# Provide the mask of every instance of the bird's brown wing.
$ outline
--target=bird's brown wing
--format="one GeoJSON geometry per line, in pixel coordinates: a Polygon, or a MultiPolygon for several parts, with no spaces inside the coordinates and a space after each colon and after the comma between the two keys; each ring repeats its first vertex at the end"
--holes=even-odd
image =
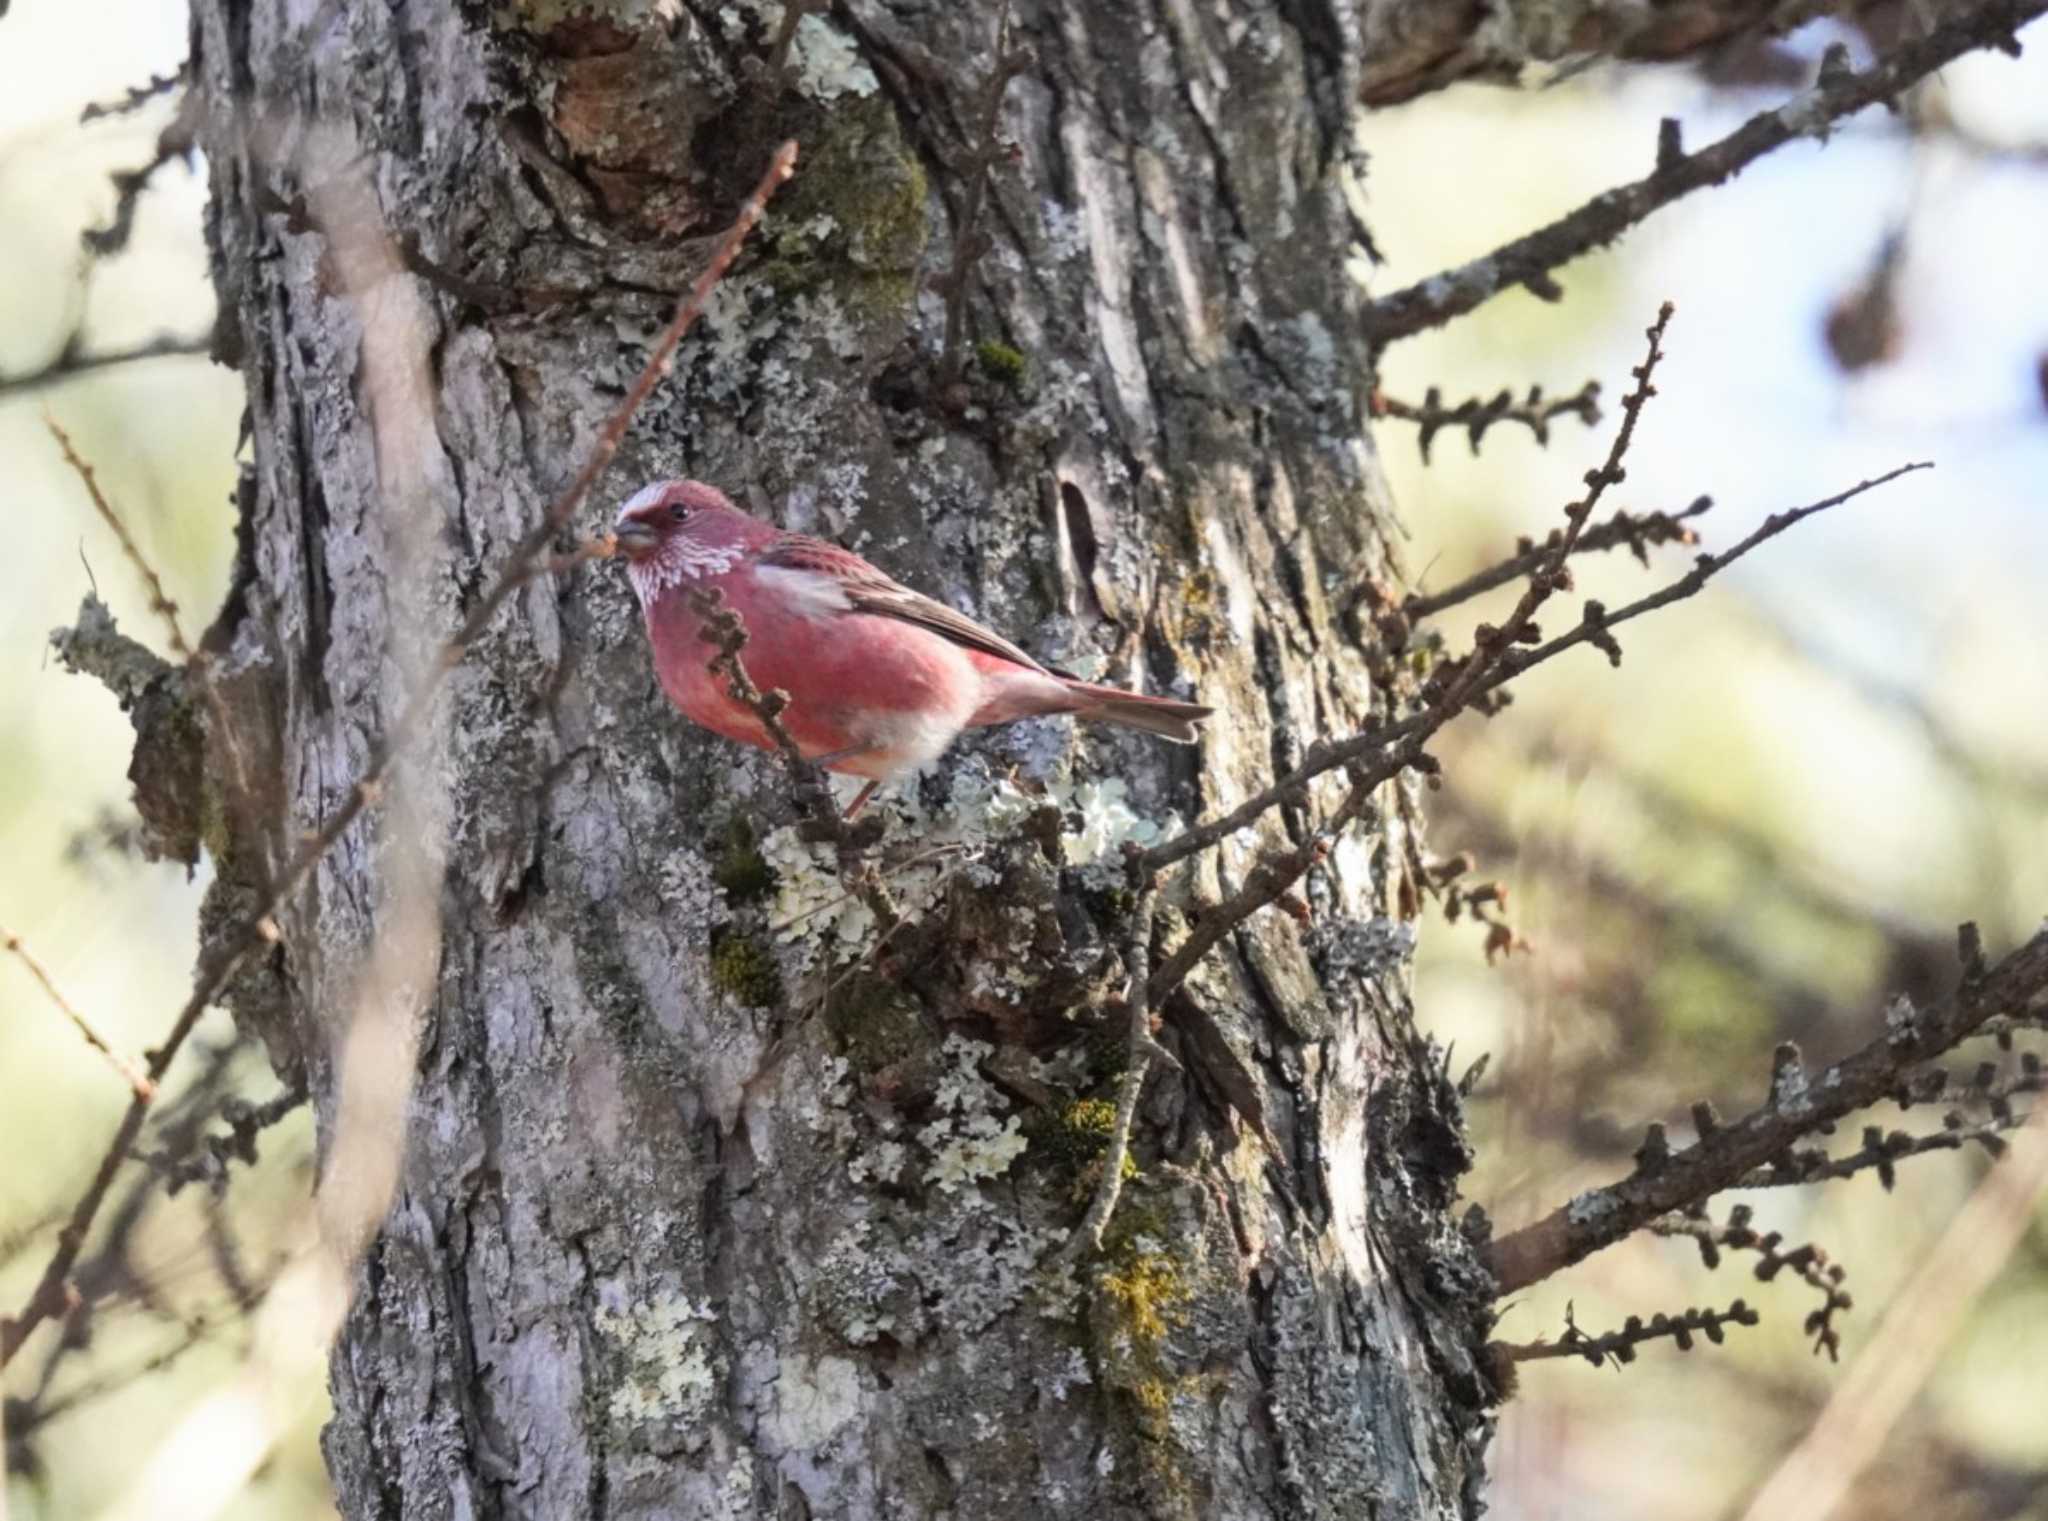
{"type": "Polygon", "coordinates": [[[800,570],[831,577],[846,593],[852,610],[878,616],[890,617],[925,628],[955,643],[1037,671],[1046,669],[1019,647],[944,604],[903,586],[854,552],[806,535],[783,532],[758,555],[759,564],[780,568],[800,570]]]}

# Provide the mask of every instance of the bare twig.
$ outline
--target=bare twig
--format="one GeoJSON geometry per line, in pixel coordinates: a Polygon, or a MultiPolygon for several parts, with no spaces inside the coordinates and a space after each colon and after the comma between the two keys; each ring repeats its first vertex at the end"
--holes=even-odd
{"type": "Polygon", "coordinates": [[[1754,1253],[1759,1258],[1753,1272],[1760,1281],[1768,1282],[1788,1269],[1822,1297],[1822,1304],[1808,1315],[1804,1331],[1815,1338],[1815,1352],[1825,1350],[1831,1361],[1839,1361],[1840,1339],[1834,1317],[1854,1307],[1852,1299],[1841,1286],[1847,1274],[1818,1247],[1808,1242],[1782,1252],[1783,1235],[1775,1231],[1760,1233],[1752,1227],[1753,1209],[1745,1203],[1732,1207],[1726,1223],[1717,1223],[1704,1213],[1676,1215],[1651,1222],[1649,1231],[1660,1236],[1692,1239],[1697,1247],[1704,1266],[1711,1271],[1719,1267],[1722,1249],[1754,1253]]]}
{"type": "Polygon", "coordinates": [[[1598,401],[1601,388],[1598,380],[1588,380],[1575,395],[1546,398],[1541,387],[1534,384],[1519,403],[1506,388],[1487,400],[1472,396],[1452,407],[1443,406],[1440,387],[1429,387],[1421,404],[1409,403],[1376,391],[1369,400],[1369,411],[1373,417],[1389,417],[1418,424],[1418,445],[1424,465],[1429,464],[1431,445],[1437,433],[1447,427],[1462,427],[1467,432],[1472,453],[1478,455],[1484,434],[1498,422],[1514,422],[1528,428],[1538,446],[1548,446],[1550,422],[1561,415],[1577,415],[1586,427],[1596,426],[1602,417],[1598,401]]]}
{"type": "Polygon", "coordinates": [[[1542,1219],[1492,1243],[1491,1263],[1501,1294],[1516,1292],[1623,1238],[1662,1215],[1702,1203],[1792,1150],[1802,1139],[1895,1092],[1907,1072],[1950,1049],[1995,1015],[2023,1012],[2048,994],[2048,929],[2043,930],[1987,971],[1974,924],[1959,930],[1964,972],[1961,988],[1945,1006],[1887,1022],[1887,1028],[1866,1045],[1817,1074],[1808,1074],[1791,1045],[1778,1048],[1769,1100],[1739,1121],[1723,1125],[1701,1106],[1698,1139],[1681,1150],[1646,1147],[1636,1171],[1612,1184],[1586,1192],[1542,1219]]]}
{"type": "MultiPolygon", "coordinates": [[[[1471,653],[1439,668],[1423,689],[1429,706],[1414,718],[1398,742],[1374,758],[1348,767],[1350,791],[1332,817],[1292,848],[1268,853],[1255,864],[1237,894],[1202,917],[1195,929],[1154,976],[1151,997],[1163,1000],[1189,973],[1202,955],[1261,909],[1278,900],[1320,859],[1329,842],[1362,813],[1378,787],[1410,767],[1431,768],[1425,747],[1444,726],[1469,708],[1485,709],[1484,697],[1511,673],[1518,647],[1538,637],[1534,615],[1552,594],[1570,584],[1567,563],[1604,491],[1626,478],[1622,465],[1643,409],[1656,391],[1651,379],[1662,356],[1661,341],[1674,310],[1667,301],[1646,333],[1647,351],[1644,362],[1633,371],[1635,383],[1622,403],[1622,421],[1603,464],[1585,475],[1587,494],[1565,508],[1566,525],[1546,549],[1524,592],[1502,627],[1480,626],[1471,653]]],[[[1180,857],[1174,840],[1145,854],[1143,868],[1152,872],[1180,857]]]]}
{"type": "Polygon", "coordinates": [[[181,335],[166,333],[127,347],[102,350],[85,350],[80,332],[74,330],[53,358],[35,368],[12,373],[0,373],[0,396],[43,388],[107,368],[163,357],[201,357],[211,353],[211,337],[203,334],[181,335]]]}
{"type": "Polygon", "coordinates": [[[87,229],[81,236],[88,251],[103,258],[122,251],[130,240],[137,203],[157,172],[172,160],[188,160],[194,149],[204,101],[199,91],[188,91],[181,99],[173,119],[160,132],[150,161],[134,169],[114,172],[110,177],[116,191],[116,206],[111,220],[104,226],[87,229]]]}
{"type": "Polygon", "coordinates": [[[1595,1338],[1578,1329],[1568,1308],[1566,1330],[1557,1340],[1526,1343],[1495,1343],[1495,1351],[1515,1362],[1568,1357],[1582,1358],[1595,1367],[1632,1363],[1637,1347],[1652,1340],[1670,1338],[1681,1351],[1691,1351],[1695,1333],[1718,1345],[1723,1341],[1727,1324],[1754,1327],[1760,1323],[1759,1313],[1739,1298],[1724,1311],[1692,1307],[1675,1316],[1658,1313],[1646,1323],[1638,1316],[1629,1316],[1622,1329],[1595,1338]]]}
{"type": "Polygon", "coordinates": [[[114,534],[124,554],[150,592],[150,610],[163,621],[174,653],[183,661],[190,662],[194,654],[180,626],[177,604],[168,597],[159,575],[143,554],[136,542],[99,487],[94,469],[79,456],[65,430],[47,412],[44,417],[45,426],[58,444],[67,462],[82,481],[98,515],[114,534]]]}
{"type": "Polygon", "coordinates": [[[226,701],[213,678],[211,657],[205,652],[196,652],[183,635],[176,603],[167,595],[161,579],[101,489],[94,469],[77,453],[67,433],[46,412],[45,425],[59,445],[63,455],[84,486],[97,513],[114,534],[124,554],[148,590],[151,610],[163,622],[173,652],[184,662],[211,717],[213,734],[227,759],[229,793],[238,808],[245,805],[250,795],[248,770],[226,701]]]}
{"type": "Polygon", "coordinates": [[[1957,1105],[1943,1115],[1942,1128],[1921,1134],[1866,1125],[1860,1147],[1853,1152],[1831,1157],[1823,1147],[1799,1147],[1742,1177],[1737,1186],[1748,1188],[1785,1186],[1839,1180],[1872,1170],[1887,1191],[1895,1186],[1897,1164],[1912,1157],[1974,1145],[1995,1160],[2007,1153],[2005,1134],[2025,1124],[2030,1114],[2011,1103],[2022,1095],[2037,1096],[2048,1090],[2048,1076],[2038,1054],[2022,1052],[2017,1070],[2001,1076],[1992,1062],[1981,1065],[1968,1084],[1952,1089],[1946,1070],[1936,1067],[1904,1079],[1890,1097],[1903,1108],[1953,1093],[1957,1105]],[[1963,1110],[1973,1106],[1989,1112],[1989,1119],[1972,1123],[1963,1110]]]}
{"type": "Polygon", "coordinates": [[[1121,1080],[1115,1116],[1107,1147],[1100,1160],[1101,1171],[1089,1209],[1059,1253],[1059,1261],[1071,1262],[1098,1247],[1119,1198],[1135,1117],[1154,1047],[1150,1032],[1151,1001],[1147,974],[1156,901],[1155,886],[1148,880],[1138,890],[1126,956],[1128,978],[1127,1061],[1121,1080]]]}
{"type": "Polygon", "coordinates": [[[2048,1107],[2035,1114],[2018,1160],[1988,1173],[1885,1313],[1864,1351],[1855,1359],[1804,1439],[1783,1461],[1744,1512],[1744,1521],[1778,1521],[1782,1518],[1833,1516],[1856,1476],[1876,1457],[1965,1315],[1975,1306],[2028,1230],[2048,1183],[2048,1107]]]}
{"type": "MultiPolygon", "coordinates": [[[[458,665],[566,523],[615,454],[634,416],[670,367],[674,351],[776,191],[794,170],[797,148],[792,141],[783,145],[653,347],[638,379],[600,431],[583,465],[552,501],[539,522],[514,547],[496,579],[428,669],[328,822],[306,840],[248,919],[218,940],[203,958],[191,992],[164,1039],[150,1054],[147,1076],[159,1082],[199,1018],[249,956],[276,937],[275,914],[294,895],[316,865],[379,794],[385,773],[431,714],[442,679],[458,665]]],[[[120,1164],[132,1151],[147,1106],[138,1101],[130,1106],[98,1168],[59,1237],[59,1245],[18,1315],[0,1321],[0,1366],[4,1366],[36,1327],[66,1307],[68,1276],[120,1164]]]]}
{"type": "MultiPolygon", "coordinates": [[[[1637,515],[1621,509],[1580,535],[1574,551],[1580,555],[1626,546],[1639,562],[1647,566],[1649,547],[1667,544],[1698,545],[1698,533],[1684,524],[1712,509],[1712,498],[1702,495],[1677,513],[1658,511],[1637,515]]],[[[1553,553],[1562,530],[1554,530],[1541,544],[1525,538],[1518,543],[1517,553],[1439,592],[1409,595],[1401,604],[1401,612],[1412,621],[1421,620],[1527,575],[1553,553]]]]}
{"type": "Polygon", "coordinates": [[[1369,342],[1379,348],[1466,314],[1505,290],[1520,286],[1549,301],[1563,294],[1550,271],[1591,250],[1608,244],[1655,211],[1690,192],[1721,183],[1758,158],[1802,136],[1824,137],[1835,121],[1886,100],[1965,53],[1986,46],[2017,53],[2017,29],[2048,10],[2048,0],[1995,0],[1975,7],[1896,51],[1864,72],[1850,71],[1834,48],[1815,88],[1788,104],[1757,115],[1715,144],[1690,155],[1660,150],[1654,170],[1643,179],[1604,192],[1562,218],[1453,270],[1442,272],[1371,303],[1363,319],[1369,342]]]}
{"type": "Polygon", "coordinates": [[[772,91],[767,98],[771,102],[786,92],[788,80],[787,71],[795,37],[804,16],[828,9],[828,0],[787,0],[764,69],[772,91]]]}
{"type": "Polygon", "coordinates": [[[128,1085],[137,1105],[147,1105],[155,1096],[156,1084],[127,1057],[116,1051],[83,1014],[66,998],[45,969],[16,934],[0,925],[0,947],[12,953],[19,959],[56,1007],[72,1024],[90,1047],[99,1053],[128,1085]]]}
{"type": "MultiPolygon", "coordinates": [[[[1901,466],[1820,501],[1769,516],[1756,530],[1720,555],[1701,555],[1690,572],[1656,591],[1615,611],[1589,601],[1577,627],[1531,650],[1513,649],[1483,681],[1480,691],[1490,691],[1576,646],[1594,643],[1616,658],[1611,629],[1696,594],[1713,578],[1764,543],[1805,520],[1915,471],[1932,468],[1931,463],[1917,462],[1901,466]]],[[[1398,744],[1398,756],[1407,756],[1411,739],[1435,733],[1433,709],[1368,729],[1343,739],[1318,742],[1295,770],[1217,819],[1188,829],[1148,851],[1147,866],[1158,870],[1206,849],[1257,820],[1268,810],[1303,795],[1308,782],[1355,760],[1398,744]]],[[[1394,771],[1413,762],[1403,758],[1394,771]]]]}
{"type": "Polygon", "coordinates": [[[105,103],[90,103],[82,109],[79,119],[81,126],[98,120],[134,113],[159,96],[167,93],[186,81],[190,68],[189,61],[170,73],[151,76],[144,85],[126,88],[119,99],[105,103]]]}
{"type": "Polygon", "coordinates": [[[1263,855],[1247,873],[1241,887],[1226,900],[1203,912],[1189,935],[1162,964],[1151,980],[1150,996],[1155,1003],[1162,1001],[1186,978],[1204,955],[1259,911],[1279,900],[1314,866],[1326,857],[1333,841],[1362,814],[1384,777],[1361,765],[1350,774],[1351,788],[1339,806],[1296,846],[1263,855]]]}

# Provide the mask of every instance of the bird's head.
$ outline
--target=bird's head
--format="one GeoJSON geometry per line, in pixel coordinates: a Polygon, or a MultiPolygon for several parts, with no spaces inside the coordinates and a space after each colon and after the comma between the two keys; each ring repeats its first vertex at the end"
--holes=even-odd
{"type": "Polygon", "coordinates": [[[749,550],[771,538],[776,530],[745,513],[714,487],[692,480],[668,480],[647,485],[622,505],[615,529],[618,546],[628,561],[629,572],[643,604],[671,586],[726,572],[749,550]]]}

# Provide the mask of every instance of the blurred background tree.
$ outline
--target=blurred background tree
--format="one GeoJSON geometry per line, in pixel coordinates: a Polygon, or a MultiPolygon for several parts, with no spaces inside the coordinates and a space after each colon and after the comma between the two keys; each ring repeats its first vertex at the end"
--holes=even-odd
{"type": "MultiPolygon", "coordinates": [[[[1430,842],[1507,889],[1493,915],[1526,944],[1504,955],[1476,927],[1427,924],[1416,977],[1426,1027],[1465,1060],[1487,1054],[1471,1108],[1480,1167],[1465,1186],[1505,1230],[1626,1167],[1643,1122],[1709,1096],[1731,1111],[1753,1102],[1771,1046],[1790,1038],[1821,1059],[1855,1044],[1893,992],[1932,997],[1952,975],[1952,924],[1969,916],[2000,946],[2025,935],[2048,900],[2048,736],[2039,650],[2048,648],[2048,402],[2041,252],[2048,242],[2048,49],[2014,61],[1968,57],[1913,93],[1905,113],[1864,112],[1832,138],[1774,153],[1730,187],[1683,202],[1571,272],[1562,306],[1517,293],[1387,356],[1378,434],[1418,588],[1447,586],[1551,528],[1600,441],[1569,414],[1551,421],[1547,448],[1509,421],[1472,447],[1454,423],[1420,455],[1400,408],[1539,385],[1558,398],[1636,363],[1644,315],[1668,297],[1682,314],[1622,505],[1675,511],[1707,491],[1717,504],[1693,525],[1709,546],[1908,457],[1940,466],[1808,527],[1675,616],[1640,626],[1617,673],[1551,667],[1520,687],[1512,722],[1454,730],[1430,842]]],[[[240,379],[201,358],[213,317],[200,230],[204,182],[175,153],[154,172],[120,248],[95,253],[81,235],[119,225],[119,181],[178,132],[179,89],[81,125],[77,112],[179,68],[186,21],[162,5],[17,0],[0,26],[0,444],[17,541],[0,574],[0,914],[126,1051],[146,1046],[185,979],[204,876],[141,860],[125,774],[131,733],[107,692],[48,663],[42,642],[93,584],[134,636],[157,641],[146,599],[42,427],[48,408],[93,462],[194,628],[220,600],[231,560],[240,379]],[[152,346],[180,353],[98,364],[152,346]]],[[[1842,1377],[1800,1329],[1813,1297],[1799,1282],[1743,1283],[1740,1261],[1710,1277],[1691,1243],[1639,1237],[1514,1300],[1498,1334],[1516,1342],[1744,1293],[1764,1324],[1689,1357],[1656,1343],[1618,1376],[1569,1359],[1526,1366],[1495,1446],[1490,1504],[1506,1517],[1737,1515],[1842,1377]]],[[[6,1373],[7,1501],[16,1516],[89,1516],[121,1489],[176,1416],[238,1363],[248,1308],[292,1249],[293,1206],[309,1185],[310,1129],[303,1111],[262,1135],[259,1158],[172,1192],[138,1169],[79,1285],[110,1314],[6,1373]]],[[[1385,264],[1361,274],[1386,291],[1478,253],[1642,171],[1659,117],[1704,142],[1807,78],[1831,40],[1864,57],[1905,22],[1881,8],[1681,65],[1595,64],[1536,89],[1461,84],[1366,117],[1364,200],[1385,264]]],[[[1992,1518],[2042,1513],[2048,1485],[2048,1216],[1968,1314],[1846,1515],[1992,1518]]],[[[124,1097],[15,963],[0,959],[0,1305],[19,1302],[124,1097]]],[[[1837,1326],[1849,1362],[1989,1164],[1976,1149],[1905,1164],[1889,1200],[1874,1179],[1749,1195],[1761,1227],[1823,1246],[1857,1301],[1837,1326]]],[[[150,1143],[278,1091],[263,1057],[214,1016],[150,1143]]],[[[300,1434],[229,1513],[256,1518],[326,1514],[316,1377],[300,1434]]],[[[1617,603],[1641,584],[1620,553],[1579,568],[1584,590],[1617,603]]],[[[1452,642],[1513,592],[1451,615],[1452,642]]]]}

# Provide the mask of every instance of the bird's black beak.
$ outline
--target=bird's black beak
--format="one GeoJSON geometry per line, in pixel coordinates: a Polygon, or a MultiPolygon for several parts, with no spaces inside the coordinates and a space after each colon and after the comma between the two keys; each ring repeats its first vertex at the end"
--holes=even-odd
{"type": "Polygon", "coordinates": [[[660,536],[656,529],[646,523],[634,520],[629,520],[618,525],[614,533],[619,548],[629,559],[637,560],[654,551],[660,543],[660,536]]]}

